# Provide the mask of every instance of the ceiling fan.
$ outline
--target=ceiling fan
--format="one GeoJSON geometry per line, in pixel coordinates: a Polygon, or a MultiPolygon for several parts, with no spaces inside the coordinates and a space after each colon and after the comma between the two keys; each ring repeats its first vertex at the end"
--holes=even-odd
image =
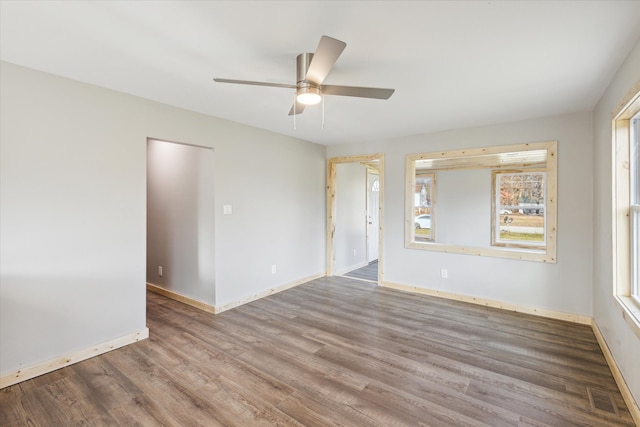
{"type": "Polygon", "coordinates": [[[315,53],[303,53],[297,56],[297,83],[294,85],[219,78],[214,78],[214,82],[287,88],[296,90],[296,98],[288,115],[294,115],[302,113],[306,105],[312,105],[320,103],[323,95],[333,95],[380,99],[387,99],[394,93],[394,89],[333,85],[323,85],[322,83],[345,48],[347,43],[327,36],[322,36],[315,53]]]}

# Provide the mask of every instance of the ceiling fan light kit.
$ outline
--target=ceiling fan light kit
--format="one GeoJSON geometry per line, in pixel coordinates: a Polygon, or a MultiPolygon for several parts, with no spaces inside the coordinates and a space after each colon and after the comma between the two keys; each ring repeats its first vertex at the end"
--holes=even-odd
{"type": "Polygon", "coordinates": [[[346,46],[345,42],[326,36],[322,36],[315,53],[303,53],[297,56],[296,63],[296,85],[292,85],[219,78],[214,78],[215,82],[297,89],[294,103],[288,115],[301,114],[304,110],[305,106],[319,104],[322,100],[322,95],[333,95],[380,99],[387,99],[393,94],[394,89],[373,88],[365,87],[330,85],[321,85],[346,46]]]}
{"type": "Polygon", "coordinates": [[[320,89],[316,87],[308,86],[310,87],[302,87],[296,90],[296,102],[306,105],[316,105],[322,101],[320,89]]]}

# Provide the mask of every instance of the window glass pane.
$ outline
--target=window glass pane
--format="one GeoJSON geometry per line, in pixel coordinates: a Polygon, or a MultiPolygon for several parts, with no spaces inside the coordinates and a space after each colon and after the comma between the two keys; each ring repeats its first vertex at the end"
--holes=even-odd
{"type": "Polygon", "coordinates": [[[631,209],[630,227],[631,231],[631,251],[630,255],[631,277],[632,282],[631,291],[632,296],[640,303],[640,205],[633,205],[631,209]]]}
{"type": "Polygon", "coordinates": [[[631,295],[640,303],[640,131],[640,114],[636,114],[631,120],[630,125],[630,226],[630,243],[631,295]]]}
{"type": "Polygon", "coordinates": [[[434,233],[432,232],[433,228],[432,214],[434,202],[434,174],[422,174],[418,173],[415,180],[414,203],[414,215],[415,241],[426,241],[433,240],[434,233]]]}
{"type": "Polygon", "coordinates": [[[498,225],[496,229],[496,241],[502,243],[517,243],[527,245],[540,245],[545,243],[545,173],[541,172],[509,173],[497,174],[496,195],[497,206],[496,219],[498,225]]]}
{"type": "Polygon", "coordinates": [[[630,155],[630,201],[631,205],[640,204],[640,144],[639,140],[640,122],[640,114],[637,114],[631,121],[630,155]]]}

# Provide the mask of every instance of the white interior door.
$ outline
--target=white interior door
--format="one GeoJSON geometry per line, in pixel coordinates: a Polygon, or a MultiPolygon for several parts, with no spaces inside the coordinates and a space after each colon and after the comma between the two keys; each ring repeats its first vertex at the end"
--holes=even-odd
{"type": "Polygon", "coordinates": [[[368,171],[367,176],[368,195],[367,218],[367,235],[368,263],[378,259],[379,231],[379,174],[368,171]]]}

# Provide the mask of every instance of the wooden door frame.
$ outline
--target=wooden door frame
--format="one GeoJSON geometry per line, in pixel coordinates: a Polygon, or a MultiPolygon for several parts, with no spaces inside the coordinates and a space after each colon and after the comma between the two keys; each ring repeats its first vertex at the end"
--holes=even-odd
{"type": "Polygon", "coordinates": [[[326,232],[326,276],[333,276],[335,273],[335,234],[337,207],[336,206],[336,165],[344,163],[360,163],[369,168],[372,162],[377,161],[378,165],[380,189],[379,194],[379,228],[378,251],[378,284],[381,285],[383,278],[383,235],[384,213],[384,154],[378,152],[377,154],[349,156],[343,157],[337,157],[328,159],[327,172],[327,208],[326,223],[327,227],[326,232]]]}

